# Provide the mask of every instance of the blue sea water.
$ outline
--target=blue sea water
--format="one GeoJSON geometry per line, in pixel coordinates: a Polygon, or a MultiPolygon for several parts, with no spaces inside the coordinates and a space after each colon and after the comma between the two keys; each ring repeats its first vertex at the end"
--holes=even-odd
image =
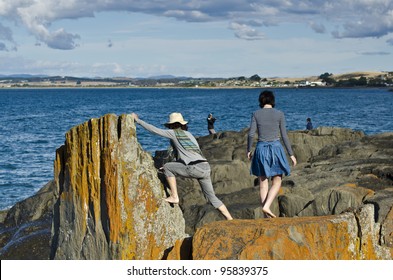
{"type": "MultiPolygon", "coordinates": [[[[207,116],[211,111],[217,119],[215,127],[217,131],[240,131],[248,126],[252,112],[258,109],[258,97],[261,89],[138,89],[134,88],[114,89],[94,89],[0,89],[0,209],[6,209],[23,199],[32,195],[53,178],[53,164],[56,149],[64,143],[64,135],[70,128],[93,118],[97,118],[108,113],[121,114],[135,112],[144,120],[161,127],[167,121],[168,113],[176,111],[181,112],[185,119],[189,121],[189,130],[196,136],[207,135],[207,116]]],[[[367,134],[373,134],[393,131],[393,93],[385,89],[355,89],[306,88],[302,89],[275,89],[277,109],[284,111],[287,121],[288,130],[300,130],[305,128],[307,116],[312,118],[314,126],[330,126],[345,127],[363,131],[367,134]]],[[[144,148],[152,153],[156,150],[165,149],[168,144],[164,139],[160,139],[138,127],[138,139],[144,148]]]]}

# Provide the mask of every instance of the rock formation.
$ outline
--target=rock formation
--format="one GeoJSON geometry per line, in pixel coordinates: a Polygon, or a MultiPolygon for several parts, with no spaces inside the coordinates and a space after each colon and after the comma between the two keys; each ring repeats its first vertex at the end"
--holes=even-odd
{"type": "Polygon", "coordinates": [[[53,201],[53,193],[55,186],[54,181],[50,181],[39,191],[34,195],[22,201],[17,203],[9,210],[3,212],[4,216],[0,226],[0,259],[36,260],[48,260],[50,257],[50,247],[53,201]]]}
{"type": "Polygon", "coordinates": [[[56,151],[55,180],[47,184],[41,191],[0,214],[0,259],[7,259],[378,259],[392,259],[393,233],[393,133],[366,136],[361,132],[348,129],[323,127],[310,131],[290,131],[289,136],[299,163],[283,181],[283,187],[272,208],[278,219],[262,219],[256,178],[249,174],[250,163],[246,157],[247,129],[237,132],[229,131],[198,138],[203,152],[211,164],[213,185],[218,196],[225,203],[236,220],[224,221],[220,213],[207,203],[196,180],[178,178],[180,206],[173,207],[161,201],[165,194],[165,180],[156,168],[165,162],[166,151],[157,151],[154,158],[142,149],[137,140],[133,121],[129,115],[118,116],[110,114],[74,127],[66,135],[65,144],[56,151]]]}
{"type": "MultiPolygon", "coordinates": [[[[283,217],[304,216],[315,216],[339,214],[349,209],[358,207],[364,203],[371,203],[376,205],[376,221],[382,223],[393,204],[392,184],[393,164],[393,133],[365,136],[362,132],[339,128],[320,127],[311,131],[289,131],[289,137],[298,160],[298,166],[292,169],[291,175],[283,178],[283,188],[272,208],[274,213],[283,217]]],[[[237,219],[250,219],[261,218],[261,212],[256,177],[251,176],[249,171],[250,163],[246,157],[247,129],[239,132],[224,132],[199,138],[202,149],[212,166],[212,178],[216,193],[224,202],[237,219]]],[[[178,184],[181,200],[181,206],[185,215],[187,233],[192,234],[196,228],[203,224],[223,219],[207,204],[196,182],[188,179],[181,179],[178,184]]],[[[156,163],[163,152],[156,154],[156,163]]]]}
{"type": "Polygon", "coordinates": [[[184,220],[179,207],[172,207],[161,199],[166,196],[163,186],[158,178],[151,155],[143,150],[137,141],[134,122],[131,115],[123,115],[119,117],[110,113],[99,119],[93,119],[70,130],[66,135],[65,145],[57,150],[55,164],[55,176],[56,188],[52,234],[52,249],[51,258],[58,259],[160,259],[168,248],[174,245],[176,240],[185,236],[184,229],[184,220]]]}
{"type": "Polygon", "coordinates": [[[214,222],[197,229],[192,241],[192,260],[229,260],[321,260],[367,260],[390,259],[393,252],[392,248],[378,245],[379,228],[374,222],[374,207],[369,204],[354,212],[331,216],[295,218],[262,219],[256,220],[236,220],[230,223],[220,222],[214,222]]]}

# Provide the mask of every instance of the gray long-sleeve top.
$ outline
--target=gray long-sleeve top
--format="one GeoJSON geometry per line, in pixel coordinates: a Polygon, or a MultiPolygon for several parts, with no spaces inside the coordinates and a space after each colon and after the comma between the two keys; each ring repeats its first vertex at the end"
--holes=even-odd
{"type": "Polygon", "coordinates": [[[252,115],[248,137],[247,152],[250,152],[252,146],[255,133],[256,129],[258,132],[258,141],[271,141],[280,140],[280,136],[289,155],[292,157],[293,153],[286,129],[286,124],[285,117],[283,112],[273,108],[261,108],[253,113],[252,115]]]}
{"type": "MultiPolygon", "coordinates": [[[[135,119],[135,121],[147,130],[153,133],[166,138],[171,139],[178,153],[178,157],[186,164],[188,164],[191,162],[199,160],[206,160],[203,156],[195,152],[189,151],[183,148],[183,147],[176,138],[175,133],[172,129],[161,129],[154,126],[140,119],[135,119]]],[[[199,147],[199,145],[197,141],[193,135],[189,132],[188,131],[184,131],[186,134],[194,144],[198,147],[199,147]]]]}

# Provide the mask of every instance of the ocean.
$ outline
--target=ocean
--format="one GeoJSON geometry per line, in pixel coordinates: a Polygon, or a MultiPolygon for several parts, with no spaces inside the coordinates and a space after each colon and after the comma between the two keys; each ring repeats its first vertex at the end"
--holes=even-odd
{"type": "MultiPolygon", "coordinates": [[[[208,135],[206,118],[210,112],[217,118],[215,125],[216,131],[239,131],[248,127],[252,112],[258,109],[258,96],[262,89],[204,89],[194,88],[190,89],[126,88],[85,88],[57,89],[0,89],[0,209],[7,209],[19,201],[32,195],[53,178],[53,165],[56,149],[64,143],[64,135],[70,128],[93,118],[98,118],[108,113],[121,114],[135,112],[143,120],[160,127],[167,121],[169,112],[181,112],[189,124],[189,131],[196,136],[208,135]]],[[[307,117],[311,118],[314,126],[330,126],[351,128],[364,131],[367,135],[393,131],[393,93],[385,88],[352,88],[348,89],[330,88],[279,88],[274,90],[276,97],[276,108],[285,112],[288,130],[300,130],[305,129],[307,117]]],[[[137,131],[138,139],[144,149],[152,153],[157,150],[167,149],[167,141],[149,133],[138,127],[137,131]]]]}

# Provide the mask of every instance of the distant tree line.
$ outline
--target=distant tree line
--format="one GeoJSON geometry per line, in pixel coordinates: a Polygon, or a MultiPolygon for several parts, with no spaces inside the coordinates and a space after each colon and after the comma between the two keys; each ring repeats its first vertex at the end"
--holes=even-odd
{"type": "Polygon", "coordinates": [[[386,86],[393,85],[393,72],[388,72],[387,75],[382,75],[377,77],[369,78],[362,76],[358,78],[350,77],[348,79],[344,79],[336,80],[333,78],[333,74],[326,72],[325,73],[320,75],[319,78],[329,86],[342,87],[354,87],[358,86],[367,87],[382,87],[386,86]]]}
{"type": "MultiPolygon", "coordinates": [[[[0,81],[3,85],[10,84],[15,87],[30,87],[29,82],[39,82],[55,84],[74,82],[76,86],[81,86],[86,82],[96,82],[98,85],[100,82],[111,83],[115,86],[139,86],[143,87],[168,86],[194,87],[201,86],[206,87],[229,86],[258,86],[263,83],[265,85],[274,87],[287,86],[294,86],[297,84],[304,84],[301,86],[306,86],[311,84],[304,80],[293,82],[288,80],[284,82],[268,78],[261,78],[259,75],[255,74],[249,77],[243,76],[228,78],[203,78],[181,77],[131,78],[98,78],[84,78],[67,76],[23,77],[5,77],[4,81],[0,81]]],[[[333,87],[393,87],[393,72],[385,72],[381,75],[375,77],[355,76],[355,74],[349,74],[335,78],[332,73],[326,72],[317,77],[328,86],[333,87]]]]}
{"type": "MultiPolygon", "coordinates": [[[[388,71],[386,75],[382,75],[377,77],[369,78],[362,76],[358,78],[349,76],[348,78],[344,78],[336,79],[334,78],[332,73],[325,72],[318,77],[323,82],[325,82],[327,86],[336,87],[378,87],[393,86],[393,72],[389,72],[388,71]]],[[[237,77],[231,79],[235,79],[239,81],[244,81],[265,82],[269,81],[266,78],[262,78],[256,74],[248,78],[244,76],[237,77]]],[[[283,84],[290,85],[290,81],[285,81],[283,84]]],[[[273,84],[277,83],[274,80],[269,82],[273,84]]]]}

